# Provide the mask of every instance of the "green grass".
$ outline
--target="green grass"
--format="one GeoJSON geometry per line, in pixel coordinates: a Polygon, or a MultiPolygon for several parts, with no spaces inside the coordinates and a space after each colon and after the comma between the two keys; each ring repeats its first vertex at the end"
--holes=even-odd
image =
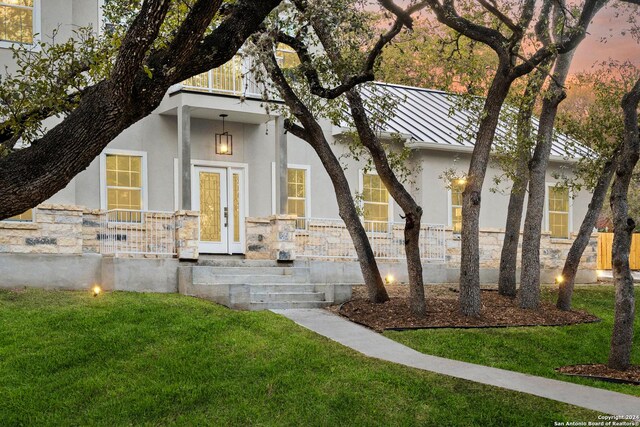
{"type": "MultiPolygon", "coordinates": [[[[598,323],[559,327],[533,327],[515,328],[422,330],[401,332],[385,332],[384,335],[424,353],[480,364],[598,387],[634,395],[640,396],[640,386],[615,384],[601,381],[566,376],[556,373],[553,369],[565,365],[596,363],[606,363],[608,354],[613,322],[614,290],[609,284],[601,286],[584,286],[576,288],[573,305],[577,309],[583,309],[600,317],[603,321],[598,323]]],[[[636,316],[635,329],[635,343],[632,355],[632,363],[640,365],[640,316],[636,316]]],[[[543,298],[555,302],[555,292],[549,288],[543,288],[543,298]]],[[[636,313],[640,312],[640,298],[636,298],[636,313]]]]}
{"type": "Polygon", "coordinates": [[[474,426],[552,425],[555,420],[596,420],[593,412],[552,401],[420,371],[367,358],[316,335],[270,312],[249,313],[232,311],[208,302],[177,295],[107,293],[95,299],[87,293],[28,290],[24,292],[0,291],[0,425],[325,425],[393,425],[474,426]]]}

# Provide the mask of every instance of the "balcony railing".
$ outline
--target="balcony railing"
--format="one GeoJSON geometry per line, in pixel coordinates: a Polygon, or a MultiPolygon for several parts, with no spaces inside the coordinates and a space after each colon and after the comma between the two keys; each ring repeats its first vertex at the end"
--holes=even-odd
{"type": "Polygon", "coordinates": [[[127,210],[109,210],[101,215],[99,237],[101,254],[117,256],[122,255],[139,255],[172,256],[176,254],[175,235],[176,226],[174,213],[170,212],[138,211],[127,210]]]}
{"type": "Polygon", "coordinates": [[[249,59],[236,56],[230,61],[220,67],[190,78],[183,82],[181,87],[190,90],[239,96],[262,97],[262,91],[260,85],[256,83],[251,72],[251,64],[249,59]]]}
{"type": "MultiPolygon", "coordinates": [[[[298,224],[304,224],[304,229],[296,229],[296,253],[298,257],[305,258],[332,259],[356,259],[357,255],[346,226],[342,220],[338,219],[306,218],[298,218],[298,224]]],[[[402,260],[406,259],[404,244],[404,222],[389,222],[367,221],[364,224],[375,258],[383,260],[402,260]]],[[[445,236],[445,226],[440,224],[421,224],[419,242],[421,259],[426,262],[444,262],[446,253],[445,236]]]]}
{"type": "MultiPolygon", "coordinates": [[[[187,79],[177,87],[194,91],[257,98],[262,98],[265,93],[265,88],[263,83],[258,83],[252,70],[254,70],[254,63],[252,58],[236,55],[233,59],[220,67],[187,79]]],[[[280,48],[276,50],[276,58],[280,66],[284,68],[295,66],[298,64],[296,55],[292,50],[284,48],[280,48]]],[[[275,98],[273,91],[269,91],[269,96],[275,98]]]]}

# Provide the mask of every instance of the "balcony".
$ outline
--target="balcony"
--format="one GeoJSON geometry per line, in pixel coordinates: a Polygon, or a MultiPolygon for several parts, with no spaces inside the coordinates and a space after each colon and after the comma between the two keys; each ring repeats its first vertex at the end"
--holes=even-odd
{"type": "MultiPolygon", "coordinates": [[[[190,78],[179,84],[174,87],[174,91],[179,90],[184,90],[249,98],[255,98],[262,99],[265,94],[264,83],[258,83],[252,71],[254,68],[253,58],[236,55],[233,59],[220,67],[190,78]]],[[[294,51],[281,45],[276,51],[276,58],[281,67],[286,68],[297,66],[299,62],[294,51]]],[[[273,99],[280,99],[274,96],[273,91],[269,91],[269,96],[273,99]]]]}

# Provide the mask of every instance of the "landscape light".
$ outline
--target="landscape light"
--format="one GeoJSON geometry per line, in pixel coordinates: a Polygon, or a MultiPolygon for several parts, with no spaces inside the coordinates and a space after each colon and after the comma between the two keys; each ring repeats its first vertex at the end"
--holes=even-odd
{"type": "Polygon", "coordinates": [[[564,281],[564,277],[562,275],[558,275],[556,278],[556,283],[558,284],[562,284],[564,281]]]}
{"type": "Polygon", "coordinates": [[[393,275],[389,274],[385,277],[385,282],[386,284],[390,284],[394,283],[395,279],[393,275]]]}
{"type": "Polygon", "coordinates": [[[94,285],[92,289],[93,295],[95,297],[97,297],[102,291],[99,285],[94,285]]]}

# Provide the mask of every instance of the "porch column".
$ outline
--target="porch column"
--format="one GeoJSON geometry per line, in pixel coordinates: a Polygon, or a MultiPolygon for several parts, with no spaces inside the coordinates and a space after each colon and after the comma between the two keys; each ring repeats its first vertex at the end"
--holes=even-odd
{"type": "Polygon", "coordinates": [[[191,112],[189,106],[182,106],[178,108],[178,159],[179,193],[178,197],[179,205],[179,210],[191,210],[191,142],[190,138],[191,130],[191,112]]]}
{"type": "Polygon", "coordinates": [[[278,116],[275,120],[275,126],[276,130],[275,135],[276,140],[275,141],[276,187],[276,214],[286,215],[287,211],[288,189],[287,190],[288,172],[287,135],[284,126],[284,119],[282,116],[278,116]]]}

